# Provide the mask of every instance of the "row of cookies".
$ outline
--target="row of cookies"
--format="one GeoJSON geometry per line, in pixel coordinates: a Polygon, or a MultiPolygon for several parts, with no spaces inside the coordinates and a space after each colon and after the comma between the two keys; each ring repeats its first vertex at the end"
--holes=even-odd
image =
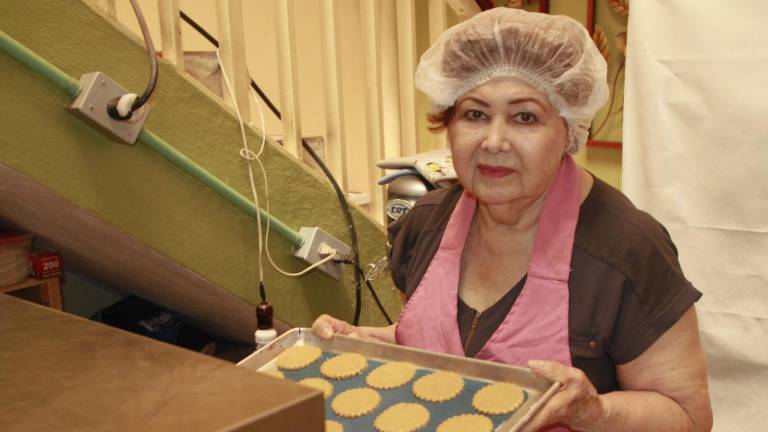
{"type": "MultiPolygon", "coordinates": [[[[365,381],[370,388],[357,388],[348,390],[338,395],[331,403],[331,409],[340,417],[354,418],[366,415],[374,411],[381,402],[381,397],[375,389],[385,390],[400,387],[412,379],[417,369],[414,364],[403,362],[390,362],[382,365],[367,375],[365,381]]],[[[498,383],[487,386],[476,393],[473,398],[473,405],[479,412],[493,415],[509,413],[518,407],[524,400],[524,392],[513,384],[498,383]]],[[[430,416],[429,411],[418,403],[398,403],[386,409],[373,421],[376,429],[383,432],[391,430],[417,430],[428,423],[430,416]]],[[[421,400],[440,403],[455,398],[464,388],[464,379],[452,372],[436,372],[419,378],[413,385],[413,394],[421,400]]],[[[367,367],[367,360],[361,354],[345,353],[326,360],[320,367],[320,374],[331,379],[344,379],[361,374],[367,367]]],[[[278,368],[285,370],[297,370],[307,367],[319,358],[323,352],[316,346],[294,346],[281,354],[276,361],[278,368]]],[[[466,414],[449,418],[438,427],[438,431],[463,430],[491,430],[493,425],[489,418],[477,414],[466,414]]],[[[333,384],[321,378],[305,378],[298,383],[322,390],[327,399],[333,393],[333,384]]],[[[328,420],[327,430],[341,430],[341,425],[328,420]]]]}

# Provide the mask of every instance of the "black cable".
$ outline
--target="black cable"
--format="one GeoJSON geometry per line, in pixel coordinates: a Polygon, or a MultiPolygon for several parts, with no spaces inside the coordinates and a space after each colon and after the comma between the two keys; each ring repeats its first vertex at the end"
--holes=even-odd
{"type": "Polygon", "coordinates": [[[190,25],[192,27],[212,44],[216,47],[219,48],[219,43],[214,37],[182,11],[180,11],[180,18],[190,25]]]}
{"type": "Polygon", "coordinates": [[[343,192],[332,174],[327,167],[315,152],[306,142],[302,137],[302,143],[303,147],[326,175],[331,183],[337,195],[348,225],[348,229],[350,233],[352,246],[355,283],[355,306],[352,325],[358,325],[359,323],[361,308],[362,284],[363,274],[359,264],[359,251],[357,235],[351,211],[343,192]]]}
{"type": "Polygon", "coordinates": [[[259,290],[260,298],[262,303],[267,303],[266,292],[265,287],[263,281],[260,281],[259,286],[259,290]]]}
{"type": "MultiPolygon", "coordinates": [[[[203,36],[207,40],[216,47],[219,48],[219,41],[204,29],[196,22],[182,11],[180,11],[180,17],[203,36]]],[[[250,85],[267,105],[274,115],[279,119],[281,119],[281,113],[274,105],[261,88],[257,85],[253,79],[250,80],[250,85]]]]}
{"type": "Polygon", "coordinates": [[[130,0],[140,27],[149,58],[150,66],[150,77],[144,91],[132,104],[129,111],[126,115],[122,115],[118,109],[119,102],[122,96],[113,98],[107,102],[106,110],[109,116],[113,119],[123,121],[131,118],[132,114],[146,103],[153,93],[157,83],[158,77],[158,68],[156,52],[146,22],[139,6],[135,0],[130,0]]]}
{"type": "MultiPolygon", "coordinates": [[[[357,234],[349,205],[343,192],[332,174],[325,164],[302,137],[302,146],[310,155],[326,176],[332,185],[337,195],[338,200],[347,221],[350,236],[352,244],[353,258],[355,281],[355,308],[353,316],[353,325],[358,325],[361,311],[362,282],[364,274],[359,264],[360,261],[357,234]]],[[[180,17],[197,31],[212,44],[218,48],[219,44],[217,40],[197,23],[182,11],[180,11],[180,17]]],[[[258,86],[252,78],[250,82],[251,87],[255,90],[277,118],[281,120],[281,114],[265,93],[258,86]]],[[[372,293],[377,304],[382,313],[388,322],[392,325],[392,321],[383,307],[375,291],[369,281],[366,281],[367,285],[372,293]]],[[[263,290],[263,285],[260,285],[260,291],[263,290]]]]}
{"type": "Polygon", "coordinates": [[[146,22],[139,6],[135,0],[130,0],[140,26],[141,30],[149,56],[151,72],[149,81],[142,95],[138,97],[131,107],[131,111],[134,111],[138,109],[148,101],[155,89],[158,77],[158,67],[155,49],[146,22]]]}
{"type": "MultiPolygon", "coordinates": [[[[383,306],[374,288],[369,280],[364,278],[365,282],[375,301],[379,309],[385,318],[389,325],[393,324],[393,322],[383,306]]],[[[355,269],[362,274],[364,274],[363,270],[358,267],[355,269]]]]}

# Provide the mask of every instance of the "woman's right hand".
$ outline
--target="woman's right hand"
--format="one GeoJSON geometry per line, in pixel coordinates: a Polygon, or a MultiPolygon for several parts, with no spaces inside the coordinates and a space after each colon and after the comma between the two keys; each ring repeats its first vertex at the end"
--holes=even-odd
{"type": "Polygon", "coordinates": [[[334,334],[339,334],[354,337],[359,337],[367,339],[372,339],[376,341],[396,344],[395,335],[395,324],[385,327],[377,327],[355,326],[345,321],[338,319],[324,313],[316,319],[312,325],[313,332],[319,337],[323,339],[328,339],[332,338],[334,334]]]}

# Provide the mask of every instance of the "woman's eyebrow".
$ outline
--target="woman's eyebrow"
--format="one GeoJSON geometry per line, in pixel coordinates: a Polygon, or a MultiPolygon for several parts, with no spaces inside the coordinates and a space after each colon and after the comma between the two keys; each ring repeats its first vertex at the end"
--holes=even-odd
{"type": "Polygon", "coordinates": [[[538,105],[543,109],[547,109],[546,105],[536,98],[531,96],[525,96],[518,98],[512,99],[508,101],[508,105],[513,105],[528,102],[532,102],[538,105]]]}
{"type": "Polygon", "coordinates": [[[485,107],[490,107],[490,104],[483,100],[476,97],[470,96],[466,96],[458,103],[461,104],[467,101],[471,101],[476,103],[485,107]]]}
{"type": "MultiPolygon", "coordinates": [[[[543,109],[547,108],[545,104],[535,97],[531,96],[522,96],[520,97],[511,99],[506,103],[509,105],[514,105],[527,102],[531,102],[537,104],[543,109]]],[[[465,103],[470,101],[478,104],[484,107],[490,107],[490,104],[484,100],[474,96],[466,96],[460,101],[458,105],[465,103]]]]}

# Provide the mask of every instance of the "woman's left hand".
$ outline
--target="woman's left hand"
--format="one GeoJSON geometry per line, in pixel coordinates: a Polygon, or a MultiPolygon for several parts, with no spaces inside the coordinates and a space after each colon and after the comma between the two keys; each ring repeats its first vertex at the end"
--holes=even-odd
{"type": "Polygon", "coordinates": [[[595,388],[582,371],[576,368],[568,367],[556,362],[535,360],[530,360],[528,364],[535,374],[543,378],[561,383],[561,388],[524,427],[520,432],[537,432],[549,426],[563,425],[575,430],[587,430],[598,423],[605,417],[605,408],[595,388]]]}

